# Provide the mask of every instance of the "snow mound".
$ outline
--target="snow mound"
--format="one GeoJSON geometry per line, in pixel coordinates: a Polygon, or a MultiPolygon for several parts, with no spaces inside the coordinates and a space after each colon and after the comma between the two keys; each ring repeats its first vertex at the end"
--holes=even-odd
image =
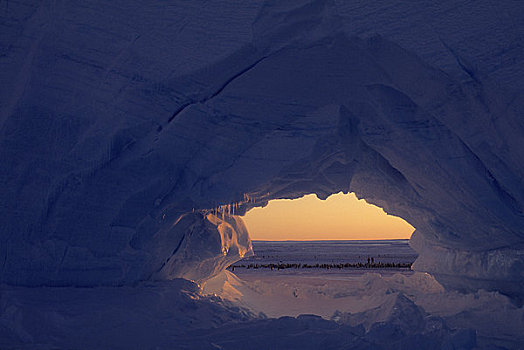
{"type": "Polygon", "coordinates": [[[112,287],[78,288],[65,287],[43,288],[9,287],[2,285],[0,291],[0,349],[149,349],[154,348],[177,349],[177,339],[193,329],[208,329],[256,319],[255,315],[249,311],[217,298],[208,298],[200,296],[198,285],[186,280],[177,279],[170,281],[158,282],[139,285],[134,287],[112,287]]]}
{"type": "Polygon", "coordinates": [[[397,326],[404,332],[411,332],[415,333],[419,332],[425,328],[425,321],[424,323],[425,312],[419,307],[401,293],[391,294],[386,299],[383,304],[373,309],[367,311],[354,314],[348,313],[335,313],[333,318],[340,322],[352,325],[362,324],[368,330],[377,323],[389,323],[393,326],[397,326]]]}
{"type": "Polygon", "coordinates": [[[227,270],[203,284],[203,293],[222,297],[250,310],[256,314],[264,314],[269,317],[296,316],[303,314],[315,314],[342,324],[361,327],[378,340],[383,332],[394,338],[395,334],[403,334],[402,338],[416,340],[419,335],[459,342],[463,341],[471,345],[475,338],[478,349],[520,349],[524,344],[524,307],[517,306],[508,297],[495,292],[489,292],[481,290],[474,293],[463,293],[446,290],[431,276],[425,273],[383,275],[378,273],[353,274],[322,274],[314,275],[286,274],[278,275],[262,272],[246,274],[239,278],[227,270]]]}
{"type": "MultiPolygon", "coordinates": [[[[436,327],[434,322],[431,330],[421,332],[418,328],[414,330],[407,330],[400,325],[405,326],[404,322],[397,320],[398,311],[383,322],[374,324],[367,332],[362,325],[353,326],[340,322],[329,321],[314,315],[300,315],[295,318],[291,317],[285,317],[247,322],[233,327],[221,327],[200,337],[196,342],[193,338],[188,342],[181,339],[182,349],[208,349],[210,343],[220,349],[345,349],[377,350],[396,349],[457,349],[465,350],[474,349],[476,345],[475,333],[469,330],[451,331],[444,327],[436,327]]],[[[406,306],[397,303],[394,308],[402,308],[406,306]]],[[[413,312],[413,308],[409,307],[406,313],[413,312]]]]}
{"type": "MultiPolygon", "coordinates": [[[[352,297],[338,299],[342,311],[336,312],[331,319],[313,315],[302,304],[302,314],[269,319],[258,311],[242,307],[242,298],[233,303],[216,296],[201,296],[200,286],[186,280],[176,279],[169,281],[143,283],[135,286],[81,288],[61,287],[11,287],[2,285],[0,289],[0,349],[54,349],[58,348],[85,349],[109,348],[114,349],[262,349],[267,347],[277,349],[421,349],[506,349],[519,350],[524,343],[522,332],[524,309],[515,307],[508,298],[495,293],[462,294],[442,291],[424,292],[424,286],[416,281],[400,283],[398,277],[385,278],[379,285],[377,274],[362,276],[361,281],[350,281],[338,287],[351,293],[352,297]]],[[[219,280],[243,293],[250,284],[230,274],[222,274],[206,282],[215,284],[219,280]]],[[[293,300],[286,299],[285,288],[274,288],[269,296],[280,303],[280,310],[283,314],[292,309],[293,300]]],[[[311,311],[315,305],[327,302],[329,298],[317,299],[307,299],[311,311]]],[[[291,295],[296,284],[292,280],[288,282],[287,293],[291,295]]],[[[298,295],[297,300],[306,296],[304,281],[298,295]]],[[[309,279],[310,289],[315,289],[313,280],[309,279]]],[[[278,280],[272,280],[274,285],[280,284],[278,280]]],[[[229,294],[235,299],[240,295],[229,294]]],[[[226,293],[232,290],[225,288],[226,293]]]]}
{"type": "Polygon", "coordinates": [[[442,318],[431,316],[401,293],[397,294],[390,294],[380,306],[363,312],[354,314],[348,313],[337,313],[332,317],[339,323],[364,326],[367,330],[366,338],[376,342],[381,343],[385,346],[398,347],[402,349],[411,349],[420,348],[429,349],[434,348],[447,349],[471,349],[477,347],[475,331],[467,329],[463,330],[451,331],[446,325],[442,318]]]}

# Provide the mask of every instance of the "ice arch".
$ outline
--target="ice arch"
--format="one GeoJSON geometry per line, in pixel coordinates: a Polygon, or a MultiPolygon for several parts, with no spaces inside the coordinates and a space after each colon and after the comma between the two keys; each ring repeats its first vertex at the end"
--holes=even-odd
{"type": "MultiPolygon", "coordinates": [[[[12,44],[1,58],[3,79],[0,147],[2,188],[1,207],[0,282],[23,285],[111,285],[181,276],[198,280],[211,276],[231,261],[250,253],[250,240],[239,216],[248,208],[276,198],[293,198],[313,192],[321,198],[340,191],[351,191],[417,227],[411,243],[420,255],[414,268],[434,274],[445,286],[467,290],[486,288],[517,296],[524,290],[524,190],[524,149],[520,79],[505,58],[522,55],[522,51],[503,51],[495,61],[482,57],[494,47],[486,38],[497,38],[498,31],[484,33],[481,28],[491,21],[488,10],[478,22],[467,17],[487,46],[467,49],[481,62],[479,68],[469,64],[448,42],[466,39],[446,34],[428,46],[418,39],[408,44],[410,35],[417,36],[418,27],[404,32],[384,18],[380,31],[361,18],[360,27],[351,27],[353,12],[334,2],[319,1],[297,5],[255,3],[243,9],[232,3],[221,9],[177,6],[138,7],[100,4],[90,9],[71,4],[9,5],[10,27],[3,33],[12,44]],[[214,15],[219,10],[229,14],[229,18],[214,15]],[[430,57],[445,50],[446,58],[430,57]],[[513,73],[513,80],[501,81],[513,73]]],[[[505,44],[508,32],[520,36],[521,27],[503,28],[505,44]]],[[[425,20],[423,9],[412,20],[425,20]]],[[[402,18],[402,11],[389,14],[402,18]]],[[[394,11],[384,4],[383,12],[394,11]]]]}

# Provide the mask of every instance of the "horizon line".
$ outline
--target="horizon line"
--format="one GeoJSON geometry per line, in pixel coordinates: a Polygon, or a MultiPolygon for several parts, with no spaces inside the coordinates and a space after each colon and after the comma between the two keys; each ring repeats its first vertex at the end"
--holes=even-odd
{"type": "Polygon", "coordinates": [[[309,242],[316,241],[320,242],[333,241],[395,241],[406,240],[410,240],[410,238],[392,238],[390,239],[326,239],[296,240],[273,240],[255,239],[251,239],[252,243],[253,241],[272,242],[309,242]]]}

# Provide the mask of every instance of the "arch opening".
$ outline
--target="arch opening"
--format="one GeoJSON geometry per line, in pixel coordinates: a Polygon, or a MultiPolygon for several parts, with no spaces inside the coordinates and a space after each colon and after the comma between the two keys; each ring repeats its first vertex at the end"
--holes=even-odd
{"type": "MultiPolygon", "coordinates": [[[[350,289],[354,294],[361,284],[370,283],[369,276],[375,276],[383,283],[390,283],[389,279],[405,279],[411,283],[414,272],[410,269],[418,254],[409,247],[408,241],[415,228],[399,217],[389,215],[381,208],[358,199],[354,193],[341,191],[320,199],[313,193],[294,199],[277,199],[261,202],[251,198],[253,206],[241,217],[251,238],[254,254],[233,263],[224,271],[204,283],[204,294],[215,294],[272,317],[295,316],[302,314],[316,314],[329,319],[337,310],[342,310],[356,301],[354,297],[343,296],[350,289]]],[[[225,219],[232,214],[229,206],[220,206],[211,214],[225,219]]],[[[431,276],[426,275],[427,283],[435,283],[431,276]]],[[[440,288],[436,282],[433,287],[440,288]]]]}

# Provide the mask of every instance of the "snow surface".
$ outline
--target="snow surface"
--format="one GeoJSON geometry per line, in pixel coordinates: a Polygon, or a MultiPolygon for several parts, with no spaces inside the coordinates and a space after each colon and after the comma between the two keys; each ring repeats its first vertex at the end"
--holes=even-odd
{"type": "MultiPolygon", "coordinates": [[[[511,299],[496,292],[480,291],[466,294],[447,290],[429,274],[394,268],[335,269],[293,268],[285,269],[235,268],[234,274],[227,270],[203,284],[203,294],[219,296],[255,313],[262,313],[273,318],[288,316],[296,317],[302,314],[314,314],[341,324],[361,326],[368,332],[376,331],[375,337],[391,328],[400,329],[401,333],[420,336],[431,330],[441,330],[441,342],[451,332],[461,331],[469,342],[474,339],[478,348],[487,348],[499,346],[510,349],[520,349],[524,344],[524,308],[515,306],[511,299]]],[[[360,253],[360,260],[370,256],[378,260],[384,258],[400,261],[414,257],[405,240],[391,241],[373,241],[265,242],[255,241],[253,245],[255,256],[245,259],[234,265],[243,265],[259,256],[258,264],[277,260],[283,263],[305,263],[326,262],[329,256],[331,264],[358,259],[355,253],[360,253]]],[[[437,343],[434,338],[432,347],[437,343]]],[[[415,349],[425,348],[421,345],[415,349]]]]}
{"type": "MultiPolygon", "coordinates": [[[[256,283],[240,280],[227,270],[210,281],[225,278],[230,284],[224,283],[225,290],[244,293],[241,300],[231,301],[221,299],[216,296],[202,296],[197,285],[185,280],[150,282],[134,286],[108,287],[26,287],[0,286],[0,348],[5,349],[253,349],[358,349],[364,350],[389,349],[464,349],[521,349],[524,344],[524,309],[517,307],[506,297],[494,292],[479,292],[472,294],[446,292],[430,275],[419,273],[409,276],[397,274],[386,278],[376,273],[362,275],[335,283],[326,276],[318,275],[316,280],[304,278],[280,280],[263,278],[256,283]],[[266,309],[279,311],[266,316],[246,307],[248,301],[252,306],[266,297],[266,309]],[[315,312],[321,313],[336,305],[335,311],[322,317],[309,314],[315,312]],[[297,298],[292,294],[298,290],[297,298]]],[[[235,297],[231,294],[221,293],[227,300],[235,297]]]]}
{"type": "Polygon", "coordinates": [[[202,297],[196,284],[182,279],[144,284],[137,286],[82,288],[61,287],[47,288],[35,288],[2,286],[0,293],[0,349],[179,349],[178,340],[191,330],[223,326],[233,323],[253,321],[257,317],[249,311],[222,300],[202,297]]]}
{"type": "MultiPolygon", "coordinates": [[[[310,265],[321,264],[364,264],[368,263],[368,258],[373,258],[373,263],[408,264],[413,263],[417,257],[416,253],[409,245],[409,240],[403,239],[393,240],[336,240],[314,241],[252,241],[253,255],[245,257],[233,266],[264,265],[284,263],[285,264],[306,264],[310,265]]],[[[242,273],[238,268],[234,272],[242,273]]]]}
{"type": "MultiPolygon", "coordinates": [[[[296,274],[282,272],[274,273],[260,270],[256,272],[233,274],[227,270],[206,282],[203,288],[204,294],[219,296],[251,311],[256,314],[261,312],[269,317],[276,318],[286,316],[296,317],[303,314],[312,314],[321,316],[325,319],[352,326],[360,326],[369,332],[374,329],[377,333],[373,337],[380,339],[380,332],[389,333],[379,327],[403,329],[401,333],[420,336],[429,330],[442,331],[439,335],[434,334],[433,346],[451,333],[460,332],[468,337],[466,343],[481,349],[495,348],[520,349],[524,344],[524,308],[515,306],[512,300],[495,292],[480,291],[466,294],[453,291],[447,291],[430,275],[423,273],[390,273],[378,270],[372,273],[352,272],[327,273],[323,272],[296,274]]],[[[419,347],[406,345],[400,349],[419,349],[424,348],[420,343],[419,347]]],[[[390,335],[381,335],[386,339],[390,335]]]]}

